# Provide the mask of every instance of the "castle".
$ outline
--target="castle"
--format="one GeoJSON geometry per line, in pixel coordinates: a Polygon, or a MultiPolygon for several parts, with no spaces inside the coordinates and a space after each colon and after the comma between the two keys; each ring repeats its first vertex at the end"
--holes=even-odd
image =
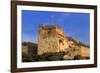
{"type": "Polygon", "coordinates": [[[82,45],[80,45],[80,46],[75,43],[77,41],[69,40],[69,39],[65,34],[62,28],[56,25],[40,25],[38,35],[38,50],[37,51],[38,55],[39,55],[49,52],[59,52],[64,51],[65,53],[65,57],[64,55],[65,59],[70,59],[74,57],[76,55],[81,55],[83,57],[89,57],[90,56],[89,47],[82,45]]]}

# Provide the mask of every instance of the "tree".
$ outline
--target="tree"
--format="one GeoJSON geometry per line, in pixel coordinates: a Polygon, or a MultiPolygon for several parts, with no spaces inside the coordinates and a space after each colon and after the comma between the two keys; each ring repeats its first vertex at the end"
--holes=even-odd
{"type": "Polygon", "coordinates": [[[81,56],[80,55],[76,55],[75,57],[74,55],[74,60],[80,60],[81,58],[81,56]]]}
{"type": "Polygon", "coordinates": [[[29,62],[30,61],[28,55],[22,52],[22,62],[29,62]]]}

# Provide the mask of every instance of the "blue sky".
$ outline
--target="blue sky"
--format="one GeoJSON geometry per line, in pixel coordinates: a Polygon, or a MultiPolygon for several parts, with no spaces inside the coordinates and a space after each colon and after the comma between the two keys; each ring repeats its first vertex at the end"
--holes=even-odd
{"type": "Polygon", "coordinates": [[[54,24],[58,25],[63,28],[64,32],[67,36],[73,37],[75,39],[79,40],[84,43],[89,45],[90,41],[90,14],[88,13],[78,13],[72,12],[74,13],[70,12],[58,12],[42,11],[36,11],[26,10],[22,10],[22,41],[28,41],[36,43],[38,42],[38,32],[39,28],[38,28],[40,24],[51,25],[52,25],[52,16],[54,16],[54,24]]]}

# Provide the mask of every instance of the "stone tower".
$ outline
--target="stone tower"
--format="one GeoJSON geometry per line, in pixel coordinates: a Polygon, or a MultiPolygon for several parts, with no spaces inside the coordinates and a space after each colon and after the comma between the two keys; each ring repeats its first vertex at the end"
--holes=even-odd
{"type": "Polygon", "coordinates": [[[68,41],[66,37],[65,36],[64,32],[61,27],[54,25],[42,25],[39,27],[38,40],[38,53],[39,55],[47,52],[57,52],[64,51],[64,49],[68,47],[68,41]]]}

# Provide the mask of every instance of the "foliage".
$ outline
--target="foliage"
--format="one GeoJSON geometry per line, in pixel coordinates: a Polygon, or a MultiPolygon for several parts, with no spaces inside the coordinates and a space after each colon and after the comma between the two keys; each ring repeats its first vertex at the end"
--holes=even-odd
{"type": "MultiPolygon", "coordinates": [[[[57,61],[61,60],[59,61],[63,60],[67,60],[63,58],[64,56],[64,52],[57,52],[51,53],[53,52],[47,52],[49,53],[45,53],[41,55],[39,55],[31,54],[31,53],[27,55],[24,53],[22,53],[22,62],[33,62],[46,61],[57,61]]],[[[69,59],[72,60],[78,60],[85,59],[89,59],[89,57],[83,58],[79,55],[76,55],[76,57],[75,55],[73,59],[69,59]]]]}
{"type": "Polygon", "coordinates": [[[22,62],[30,62],[29,56],[24,53],[22,53],[22,62]]]}
{"type": "Polygon", "coordinates": [[[22,42],[22,45],[28,46],[30,48],[37,48],[37,44],[36,43],[28,42],[22,42]]]}
{"type": "Polygon", "coordinates": [[[71,37],[65,37],[69,39],[69,41],[73,41],[75,45],[80,46],[84,46],[89,48],[90,46],[85,44],[78,40],[76,40],[71,37]]]}
{"type": "Polygon", "coordinates": [[[75,60],[79,60],[82,59],[80,55],[76,55],[76,57],[75,55],[73,59],[75,60]]]}
{"type": "MultiPolygon", "coordinates": [[[[64,52],[57,52],[51,53],[53,52],[47,52],[49,53],[45,53],[41,55],[33,55],[31,54],[23,56],[22,60],[23,59],[22,61],[25,62],[29,62],[42,61],[52,61],[63,60],[64,52]]],[[[24,54],[23,53],[23,55],[24,55],[24,54]]]]}

